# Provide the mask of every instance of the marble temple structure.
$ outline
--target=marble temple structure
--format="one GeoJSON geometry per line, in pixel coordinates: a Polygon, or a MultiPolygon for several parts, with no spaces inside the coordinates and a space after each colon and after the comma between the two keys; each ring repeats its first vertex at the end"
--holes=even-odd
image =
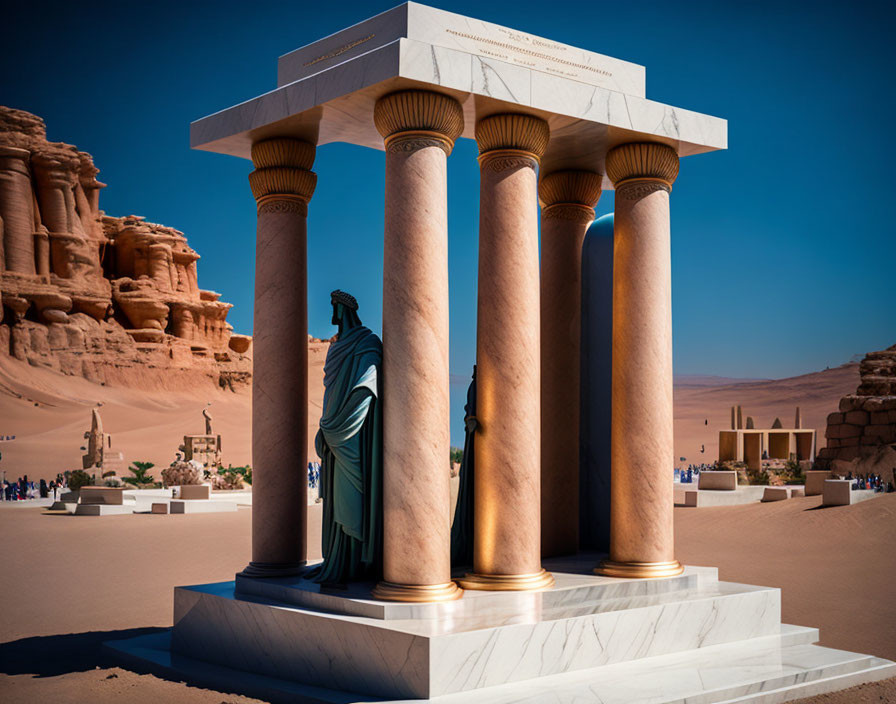
{"type": "Polygon", "coordinates": [[[781,624],[780,590],[720,582],[714,568],[683,567],[675,558],[672,521],[673,485],[670,199],[681,158],[727,148],[726,121],[651,101],[645,95],[645,67],[466,17],[409,2],[280,57],[276,89],[192,123],[192,147],[253,160],[249,180],[258,210],[253,425],[253,537],[251,564],[231,582],[176,588],[171,633],[110,644],[117,651],[262,697],[314,702],[429,699],[439,702],[785,701],[768,695],[804,696],[896,674],[892,662],[818,647],[816,629],[781,624]],[[383,302],[384,580],[328,590],[303,578],[306,485],[294,459],[305,456],[305,366],[292,358],[306,332],[306,236],[321,236],[308,221],[316,180],[340,176],[312,170],[316,150],[337,141],[386,151],[383,302]],[[452,574],[450,562],[447,171],[457,139],[475,139],[479,150],[480,208],[473,564],[452,574]],[[600,193],[615,189],[612,310],[611,514],[609,555],[578,554],[578,400],[582,243],[600,193]]]}
{"type": "Polygon", "coordinates": [[[99,208],[99,193],[106,185],[98,180],[92,157],[71,145],[48,141],[43,119],[23,111],[0,106],[0,298],[2,302],[0,352],[29,363],[93,381],[118,385],[161,385],[173,388],[207,379],[228,387],[249,381],[251,338],[234,334],[226,319],[232,305],[219,300],[220,294],[199,288],[197,268],[198,253],[189,246],[183,232],[135,216],[111,217],[99,208]]]}

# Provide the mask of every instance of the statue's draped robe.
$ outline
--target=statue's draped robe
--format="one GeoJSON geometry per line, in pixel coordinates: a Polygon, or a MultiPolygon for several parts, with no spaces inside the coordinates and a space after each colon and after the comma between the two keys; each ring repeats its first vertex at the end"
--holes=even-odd
{"type": "Polygon", "coordinates": [[[382,344],[378,337],[366,327],[358,325],[344,330],[330,346],[324,368],[324,398],[320,429],[315,439],[315,448],[321,460],[320,495],[323,499],[322,546],[323,563],[309,573],[309,577],[320,583],[341,583],[361,579],[377,579],[381,570],[382,516],[382,426],[380,369],[382,360],[382,344]]]}
{"type": "Polygon", "coordinates": [[[456,508],[451,531],[451,567],[471,565],[473,560],[473,508],[474,486],[474,438],[477,425],[476,414],[476,374],[474,366],[473,378],[468,389],[465,410],[465,441],[459,476],[459,485],[456,508]]]}

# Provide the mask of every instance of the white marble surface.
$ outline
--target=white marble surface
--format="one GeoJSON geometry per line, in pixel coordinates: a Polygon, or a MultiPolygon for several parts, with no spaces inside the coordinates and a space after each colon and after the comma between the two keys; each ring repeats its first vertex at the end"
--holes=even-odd
{"type": "Polygon", "coordinates": [[[452,49],[478,58],[495,59],[535,71],[558,75],[584,83],[643,97],[645,93],[645,70],[643,66],[487,22],[410,1],[282,56],[278,62],[278,86],[282,86],[339,65],[400,38],[408,38],[431,45],[435,49],[452,49]]]}
{"type": "MultiPolygon", "coordinates": [[[[883,659],[809,645],[819,637],[816,630],[783,625],[781,635],[603,667],[428,699],[436,704],[507,704],[522,702],[537,704],[700,704],[735,702],[773,704],[847,688],[862,683],[896,676],[896,664],[883,659]]],[[[212,665],[191,657],[172,656],[168,632],[104,644],[123,660],[161,671],[168,677],[186,678],[198,685],[257,697],[266,700],[300,702],[304,704],[342,704],[383,701],[371,696],[321,688],[212,665]]],[[[390,700],[391,704],[410,704],[413,700],[390,700]]]]}
{"type": "MultiPolygon", "coordinates": [[[[542,162],[543,169],[580,168],[604,172],[603,158],[609,148],[623,142],[639,140],[661,141],[674,147],[681,157],[728,147],[726,120],[651,101],[628,81],[609,86],[551,72],[519,62],[501,52],[484,53],[469,45],[471,40],[436,42],[441,28],[418,32],[387,32],[331,58],[312,64],[313,73],[285,71],[282,66],[294,61],[314,61],[305,55],[289,54],[281,59],[281,80],[296,79],[258,97],[194,122],[191,126],[192,147],[248,158],[251,141],[272,136],[290,135],[322,144],[341,141],[382,150],[382,139],[373,124],[372,113],[376,98],[402,88],[435,88],[456,98],[463,106],[465,118],[464,138],[472,138],[477,118],[500,111],[520,110],[546,118],[551,128],[551,141],[542,162]]],[[[338,44],[343,38],[327,38],[338,44]]],[[[603,188],[613,188],[606,179],[603,188]]]]}
{"type": "Polygon", "coordinates": [[[288,606],[255,597],[234,597],[233,582],[178,589],[175,593],[174,651],[184,654],[201,653],[206,660],[272,676],[332,688],[346,687],[383,696],[433,696],[473,690],[611,664],[750,639],[776,637],[780,634],[780,590],[717,582],[712,570],[695,572],[665,584],[686,587],[663,591],[663,580],[633,582],[576,574],[553,573],[561,588],[542,594],[542,599],[527,599],[514,603],[501,594],[478,592],[469,601],[471,609],[435,618],[370,618],[288,606]]]}
{"type": "Polygon", "coordinates": [[[354,583],[343,589],[326,587],[301,578],[255,579],[236,576],[236,593],[243,596],[260,598],[305,608],[325,610],[335,613],[387,620],[404,619],[430,620],[444,618],[453,619],[474,617],[484,614],[511,613],[582,605],[599,600],[608,600],[661,594],[699,587],[704,581],[717,582],[716,568],[687,567],[682,575],[655,580],[617,579],[594,575],[591,568],[601,560],[597,555],[579,560],[552,559],[545,562],[546,569],[555,574],[555,584],[546,590],[531,592],[495,592],[467,590],[462,599],[450,602],[417,604],[380,601],[369,596],[374,583],[354,583]]]}

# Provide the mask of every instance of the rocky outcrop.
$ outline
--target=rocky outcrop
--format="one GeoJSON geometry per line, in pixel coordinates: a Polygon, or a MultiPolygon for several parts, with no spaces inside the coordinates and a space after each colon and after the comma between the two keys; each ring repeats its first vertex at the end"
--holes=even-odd
{"type": "Polygon", "coordinates": [[[157,376],[160,385],[180,388],[185,382],[209,380],[231,390],[249,383],[251,376],[251,337],[234,334],[226,320],[231,304],[221,302],[217,293],[198,288],[197,255],[181,231],[148,222],[140,216],[110,217],[99,208],[100,183],[92,157],[69,144],[48,142],[43,119],[23,111],[0,107],[0,322],[0,354],[101,383],[135,386],[157,376]]]}
{"type": "Polygon", "coordinates": [[[861,381],[856,393],[843,397],[840,401],[838,411],[828,416],[826,434],[827,446],[818,452],[816,466],[822,469],[834,468],[835,461],[855,464],[854,472],[863,474],[880,470],[870,469],[871,465],[878,466],[882,457],[894,457],[896,448],[896,344],[886,350],[868,353],[860,364],[861,381]]]}

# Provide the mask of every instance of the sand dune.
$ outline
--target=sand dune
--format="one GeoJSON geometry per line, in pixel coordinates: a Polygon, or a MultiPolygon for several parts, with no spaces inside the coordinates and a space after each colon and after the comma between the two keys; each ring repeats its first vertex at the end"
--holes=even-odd
{"type": "MultiPolygon", "coordinates": [[[[10,479],[27,473],[31,479],[55,477],[58,471],[80,468],[84,431],[89,428],[90,409],[99,402],[105,430],[112,435],[114,450],[123,451],[127,460],[147,460],[160,467],[169,465],[184,434],[205,432],[200,411],[210,402],[215,431],[222,434],[224,462],[239,465],[251,462],[251,393],[224,391],[211,384],[176,392],[102,386],[0,356],[0,435],[16,435],[16,441],[0,443],[3,456],[0,468],[10,479]]],[[[677,376],[675,388],[675,455],[691,463],[711,462],[717,458],[718,429],[730,427],[730,406],[740,403],[759,425],[769,426],[777,415],[786,426],[792,424],[795,405],[802,407],[803,426],[819,429],[819,444],[823,446],[826,415],[836,410],[840,397],[854,391],[859,382],[858,364],[849,364],[832,369],[782,380],[748,380],[703,376],[677,376]]],[[[309,452],[313,453],[313,436],[320,413],[323,393],[322,370],[327,345],[314,342],[309,353],[309,416],[314,420],[309,431],[309,452]]]]}

